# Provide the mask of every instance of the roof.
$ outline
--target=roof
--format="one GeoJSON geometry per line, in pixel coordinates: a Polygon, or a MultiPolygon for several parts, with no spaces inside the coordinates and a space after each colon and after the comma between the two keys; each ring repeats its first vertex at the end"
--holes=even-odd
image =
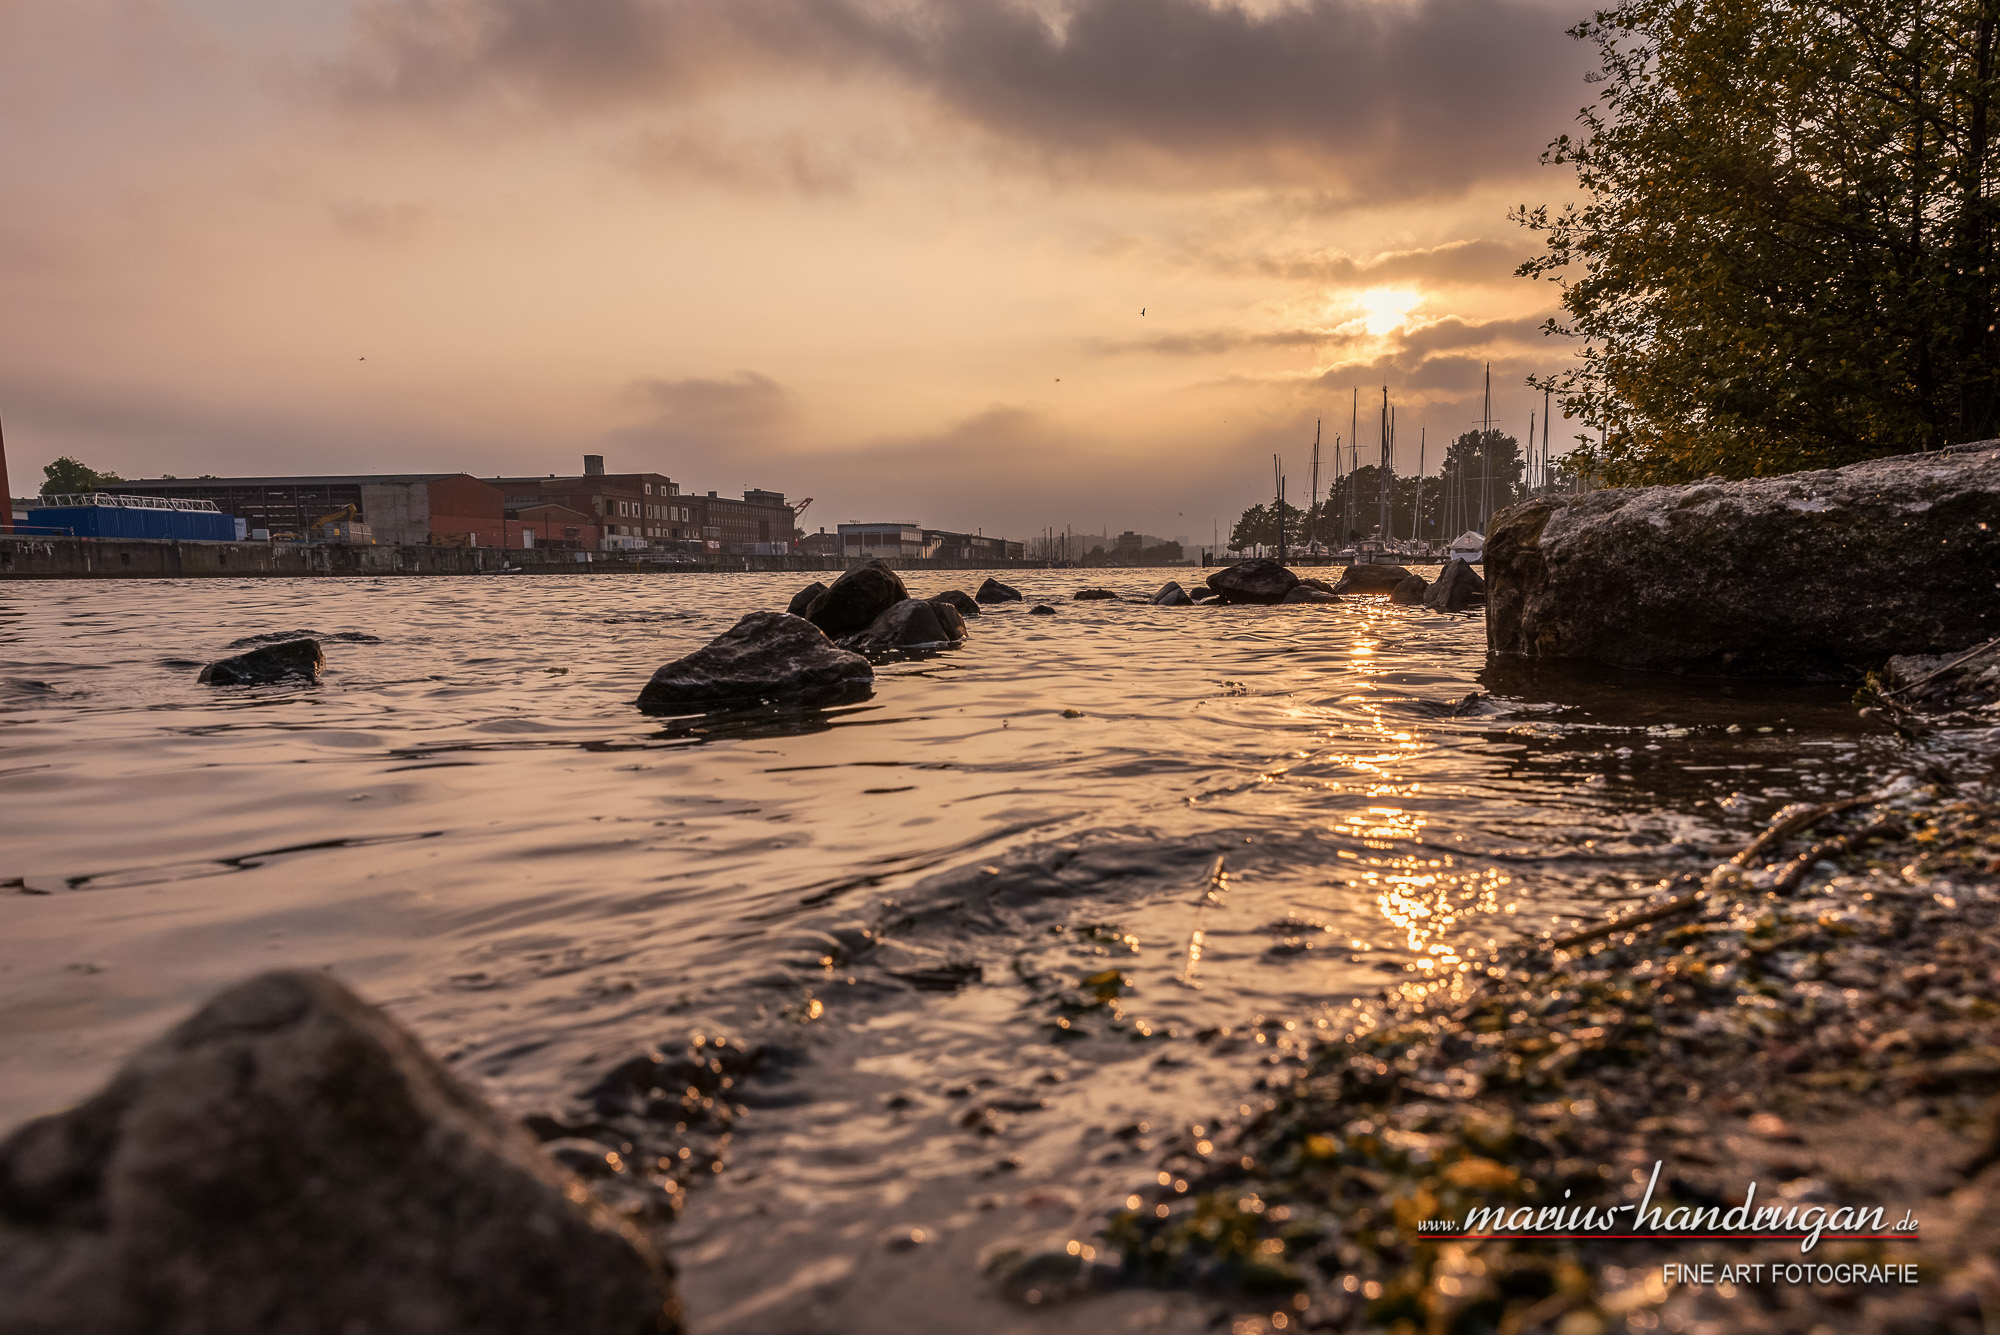
{"type": "Polygon", "coordinates": [[[114,494],[132,494],[145,491],[202,489],[231,486],[262,486],[275,487],[374,484],[402,484],[474,476],[460,469],[419,474],[396,474],[182,478],[126,479],[102,485],[97,490],[114,494]]]}

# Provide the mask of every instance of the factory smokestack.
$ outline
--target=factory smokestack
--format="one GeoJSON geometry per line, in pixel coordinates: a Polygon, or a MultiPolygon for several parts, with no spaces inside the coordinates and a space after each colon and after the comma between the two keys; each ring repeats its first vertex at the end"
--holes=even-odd
{"type": "Polygon", "coordinates": [[[604,457],[600,455],[587,454],[583,456],[584,468],[584,476],[599,476],[605,474],[604,457]]]}

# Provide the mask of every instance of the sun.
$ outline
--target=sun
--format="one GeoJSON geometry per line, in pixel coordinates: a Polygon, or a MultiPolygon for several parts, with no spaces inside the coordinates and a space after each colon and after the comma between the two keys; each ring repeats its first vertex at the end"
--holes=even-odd
{"type": "Polygon", "coordinates": [[[1371,336],[1381,336],[1396,328],[1422,300],[1421,294],[1413,290],[1396,288],[1373,288],[1360,293],[1356,300],[1362,312],[1365,330],[1371,336]]]}

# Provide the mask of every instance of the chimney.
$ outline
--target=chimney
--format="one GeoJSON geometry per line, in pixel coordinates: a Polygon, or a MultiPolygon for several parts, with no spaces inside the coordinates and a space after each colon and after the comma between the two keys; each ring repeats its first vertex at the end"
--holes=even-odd
{"type": "Polygon", "coordinates": [[[4,435],[0,433],[0,533],[11,533],[13,528],[13,514],[11,493],[9,486],[5,454],[4,435]]]}
{"type": "Polygon", "coordinates": [[[585,476],[602,476],[605,472],[603,455],[585,454],[583,458],[583,470],[585,476]]]}

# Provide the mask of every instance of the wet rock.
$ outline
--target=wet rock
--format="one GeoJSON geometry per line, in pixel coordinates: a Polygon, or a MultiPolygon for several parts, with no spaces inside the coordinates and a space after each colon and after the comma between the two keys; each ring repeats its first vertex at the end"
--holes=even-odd
{"type": "Polygon", "coordinates": [[[1389,599],[1392,604],[1413,606],[1422,604],[1428,585],[1426,581],[1420,576],[1413,574],[1398,584],[1391,590],[1389,599]]]}
{"type": "Polygon", "coordinates": [[[837,648],[813,623],[785,613],[759,612],[750,614],[706,646],[657,670],[638,698],[642,707],[656,709],[704,709],[772,701],[818,704],[866,696],[872,688],[873,669],[863,656],[837,648]]]}
{"type": "Polygon", "coordinates": [[[1218,597],[1215,591],[1204,583],[1188,591],[1190,599],[1198,603],[1214,599],[1218,597]]]}
{"type": "Polygon", "coordinates": [[[871,563],[846,572],[809,606],[805,618],[835,640],[864,630],[890,607],[910,598],[898,574],[880,565],[871,563]]]}
{"type": "Polygon", "coordinates": [[[1392,593],[1396,586],[1411,576],[1412,572],[1400,565],[1388,564],[1362,563],[1348,567],[1333,587],[1333,592],[1340,594],[1385,595],[1392,593]]]}
{"type": "Polygon", "coordinates": [[[1177,581],[1169,581],[1149,600],[1152,605],[1161,606],[1181,606],[1192,605],[1194,600],[1177,581]]]}
{"type": "Polygon", "coordinates": [[[1424,591],[1422,604],[1435,610],[1447,612],[1456,612],[1483,600],[1486,595],[1486,581],[1463,559],[1453,558],[1445,564],[1437,580],[1424,591]]]}
{"type": "Polygon", "coordinates": [[[1101,588],[1085,588],[1074,592],[1072,596],[1074,600],[1084,601],[1117,600],[1118,594],[1112,590],[1101,588]]]}
{"type": "Polygon", "coordinates": [[[863,654],[907,650],[933,650],[946,647],[964,638],[964,623],[955,610],[946,605],[920,600],[906,600],[889,607],[864,630],[841,641],[841,647],[863,654]]]}
{"type": "Polygon", "coordinates": [[[1589,660],[1628,668],[1733,676],[1849,677],[1898,655],[1960,652],[2000,634],[2000,444],[1962,451],[1884,458],[1835,469],[1764,478],[1597,491],[1579,497],[1539,498],[1499,513],[1485,547],[1490,651],[1529,658],[1589,660]]]}
{"type": "Polygon", "coordinates": [[[407,1032],[323,973],[279,971],[234,986],[132,1059],[103,1091],[75,1109],[25,1124],[0,1146],[0,1331],[102,1335],[372,1332],[382,1335],[573,1332],[666,1335],[680,1328],[671,1283],[643,1241],[614,1221],[581,1183],[540,1152],[526,1132],[431,1058],[407,1032]]]}
{"type": "Polygon", "coordinates": [[[1024,600],[1022,596],[1017,590],[992,578],[988,578],[982,584],[975,594],[976,600],[983,604],[989,604],[1024,600]]]}
{"type": "Polygon", "coordinates": [[[1232,603],[1274,604],[1282,601],[1298,584],[1298,578],[1289,570],[1274,560],[1254,559],[1219,569],[1207,578],[1207,583],[1224,602],[1232,603]]]}
{"type": "Polygon", "coordinates": [[[2000,699],[2000,644],[1992,644],[1984,649],[1963,654],[1933,655],[1899,655],[1891,657],[1881,675],[1881,697],[1898,708],[1925,712],[1944,713],[1978,710],[1993,714],[2000,699]]]}
{"type": "Polygon", "coordinates": [[[789,615],[804,617],[810,610],[815,600],[828,591],[828,585],[816,581],[803,589],[792,598],[786,610],[789,615]]]}
{"type": "Polygon", "coordinates": [[[1047,605],[1038,605],[1030,610],[1030,615],[1055,615],[1055,609],[1047,605]]]}
{"type": "Polygon", "coordinates": [[[1322,579],[1302,577],[1299,580],[1299,585],[1327,593],[1335,593],[1335,587],[1322,579]]]}
{"type": "Polygon", "coordinates": [[[210,663],[200,671],[198,682],[216,685],[265,684],[289,680],[317,680],[325,663],[320,643],[313,639],[297,639],[269,645],[210,663]]]}
{"type": "Polygon", "coordinates": [[[1337,596],[1302,584],[1292,590],[1280,601],[1285,604],[1334,603],[1341,601],[1337,596]]]}
{"type": "Polygon", "coordinates": [[[980,610],[977,600],[959,590],[951,590],[930,597],[928,601],[948,605],[954,609],[963,617],[977,616],[980,610]]]}

